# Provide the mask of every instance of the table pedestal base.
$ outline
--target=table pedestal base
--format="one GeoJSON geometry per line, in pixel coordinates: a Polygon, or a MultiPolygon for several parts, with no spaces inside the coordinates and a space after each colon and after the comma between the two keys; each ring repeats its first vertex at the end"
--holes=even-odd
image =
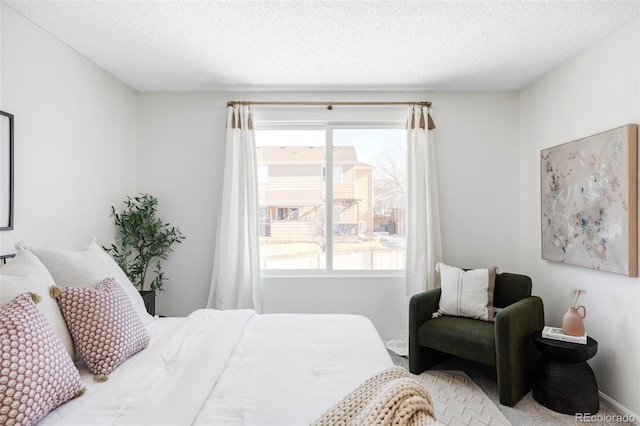
{"type": "Polygon", "coordinates": [[[574,363],[568,363],[543,357],[537,363],[534,374],[533,398],[540,404],[555,411],[566,414],[586,413],[593,414],[599,412],[599,399],[597,382],[593,371],[586,362],[574,363]]]}

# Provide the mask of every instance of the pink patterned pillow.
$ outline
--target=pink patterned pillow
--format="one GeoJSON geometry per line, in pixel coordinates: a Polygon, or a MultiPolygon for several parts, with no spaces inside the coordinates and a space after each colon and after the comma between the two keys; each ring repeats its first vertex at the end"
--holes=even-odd
{"type": "Polygon", "coordinates": [[[47,320],[34,304],[31,293],[24,293],[0,309],[0,425],[32,425],[36,423],[50,411],[72,398],[79,395],[84,391],[79,374],[64,346],[58,338],[47,320]]]}
{"type": "Polygon", "coordinates": [[[72,287],[54,288],[60,290],[57,300],[72,337],[85,361],[88,368],[95,376],[95,380],[106,380],[106,376],[117,366],[132,355],[147,347],[149,340],[149,335],[126,294],[113,278],[107,278],[92,288],[72,287]]]}

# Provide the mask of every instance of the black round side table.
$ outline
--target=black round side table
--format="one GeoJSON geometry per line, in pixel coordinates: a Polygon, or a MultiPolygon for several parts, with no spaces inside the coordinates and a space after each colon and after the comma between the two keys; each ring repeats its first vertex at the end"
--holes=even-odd
{"type": "Polygon", "coordinates": [[[532,338],[535,346],[542,354],[534,370],[533,397],[540,404],[555,411],[566,414],[586,413],[595,415],[599,410],[599,399],[597,382],[593,371],[586,361],[596,355],[598,344],[593,338],[587,337],[587,344],[581,344],[554,340],[541,337],[543,332],[539,331],[532,334],[532,338]]]}

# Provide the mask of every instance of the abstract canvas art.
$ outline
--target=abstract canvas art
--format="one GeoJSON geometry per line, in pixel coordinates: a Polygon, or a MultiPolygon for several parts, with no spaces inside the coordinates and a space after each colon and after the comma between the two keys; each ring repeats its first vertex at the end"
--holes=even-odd
{"type": "Polygon", "coordinates": [[[637,277],[638,273],[637,238],[637,125],[631,124],[541,151],[541,195],[542,259],[560,262],[637,277]]]}

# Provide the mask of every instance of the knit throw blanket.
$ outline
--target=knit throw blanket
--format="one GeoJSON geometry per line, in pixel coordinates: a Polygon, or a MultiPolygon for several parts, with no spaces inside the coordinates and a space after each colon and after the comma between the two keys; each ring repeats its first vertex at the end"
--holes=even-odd
{"type": "Polygon", "coordinates": [[[314,422],[312,426],[330,426],[341,425],[345,426],[378,425],[404,425],[408,426],[439,425],[434,416],[434,411],[431,397],[423,386],[409,375],[405,369],[398,367],[394,367],[377,374],[364,382],[341,401],[322,415],[319,419],[314,422]]]}

